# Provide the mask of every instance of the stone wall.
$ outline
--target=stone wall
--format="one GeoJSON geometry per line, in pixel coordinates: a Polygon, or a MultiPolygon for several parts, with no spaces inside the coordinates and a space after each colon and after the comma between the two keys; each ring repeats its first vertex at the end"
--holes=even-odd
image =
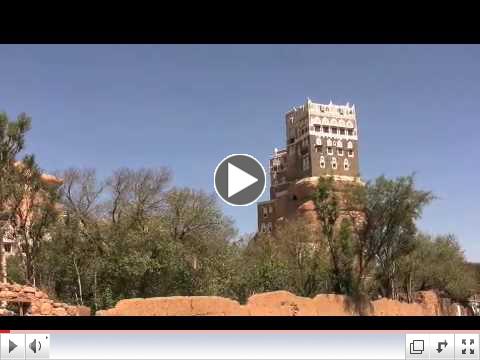
{"type": "MultiPolygon", "coordinates": [[[[97,311],[96,315],[106,316],[219,316],[346,316],[359,314],[359,307],[349,298],[341,295],[329,294],[321,294],[312,298],[300,297],[286,291],[277,291],[252,295],[244,306],[232,299],[213,296],[186,296],[128,299],[120,300],[113,309],[97,311]]],[[[418,292],[415,303],[408,303],[387,299],[376,300],[362,306],[362,314],[380,316],[402,316],[406,315],[417,316],[427,315],[432,316],[446,315],[450,316],[463,315],[471,315],[469,309],[441,298],[433,291],[418,292]]],[[[89,316],[91,312],[90,308],[83,306],[76,306],[58,302],[48,298],[47,294],[33,287],[14,284],[0,284],[0,304],[6,302],[22,308],[25,315],[38,316],[89,316]]],[[[12,315],[9,311],[0,307],[0,315],[12,315]]]]}
{"type": "MultiPolygon", "coordinates": [[[[170,316],[174,315],[191,316],[289,316],[346,316],[359,314],[358,307],[348,298],[342,295],[326,294],[321,294],[311,298],[300,297],[286,291],[276,291],[267,293],[257,294],[250,297],[245,305],[241,305],[236,301],[226,298],[212,296],[180,297],[164,297],[140,299],[127,299],[119,301],[113,309],[97,311],[96,315],[105,316],[126,316],[130,315],[137,316],[170,316]]],[[[382,299],[371,302],[362,307],[365,315],[383,316],[387,315],[396,316],[412,315],[411,316],[469,315],[468,309],[456,304],[440,299],[433,291],[419,292],[415,303],[408,303],[387,299],[382,299]]]]}
{"type": "Polygon", "coordinates": [[[40,316],[89,316],[91,312],[90,308],[83,306],[76,306],[58,302],[48,298],[47,294],[34,287],[15,284],[1,283],[0,286],[0,315],[12,315],[11,311],[3,307],[8,304],[17,307],[18,311],[22,311],[23,315],[40,316]]]}

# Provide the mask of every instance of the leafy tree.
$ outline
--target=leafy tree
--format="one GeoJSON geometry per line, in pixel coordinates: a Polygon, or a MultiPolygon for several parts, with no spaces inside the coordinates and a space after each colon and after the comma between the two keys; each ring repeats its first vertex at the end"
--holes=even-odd
{"type": "Polygon", "coordinates": [[[31,127],[31,119],[25,114],[20,114],[15,121],[11,121],[5,112],[1,112],[0,115],[0,258],[1,262],[0,277],[1,282],[5,282],[7,278],[7,265],[3,241],[6,233],[10,227],[10,220],[14,217],[8,206],[12,198],[14,189],[13,187],[14,181],[13,176],[17,157],[25,147],[25,136],[31,127]]]}
{"type": "Polygon", "coordinates": [[[403,284],[404,291],[407,295],[407,300],[412,301],[414,292],[422,290],[435,289],[440,291],[446,296],[458,301],[464,302],[479,289],[477,280],[473,269],[467,265],[463,252],[457,241],[453,235],[445,235],[433,237],[426,234],[418,234],[415,240],[415,245],[413,251],[408,254],[403,256],[399,261],[398,281],[403,284]]]}
{"type": "Polygon", "coordinates": [[[328,254],[326,250],[325,244],[319,237],[315,235],[315,229],[303,219],[297,219],[279,224],[277,231],[273,234],[280,259],[286,264],[288,271],[288,289],[301,296],[313,296],[321,292],[328,291],[329,281],[330,265],[328,259],[328,254]]]}
{"type": "Polygon", "coordinates": [[[257,293],[280,290],[288,290],[288,266],[286,262],[278,256],[278,249],[275,245],[276,239],[269,234],[261,234],[249,243],[244,252],[244,275],[242,281],[242,285],[245,289],[239,300],[243,302],[250,296],[257,293]]]}
{"type": "Polygon", "coordinates": [[[50,235],[49,232],[50,226],[56,222],[59,214],[59,210],[57,204],[58,195],[56,185],[47,183],[42,177],[41,171],[32,157],[28,157],[21,163],[17,164],[11,175],[12,182],[10,183],[11,195],[8,204],[8,210],[11,215],[9,221],[11,228],[11,233],[19,248],[21,257],[23,264],[26,282],[35,285],[37,278],[37,273],[36,269],[42,243],[49,240],[50,235]]]}
{"type": "Polygon", "coordinates": [[[417,230],[415,221],[420,218],[423,208],[433,200],[433,195],[429,192],[415,189],[414,176],[402,177],[392,180],[381,176],[372,183],[368,183],[364,188],[357,188],[360,197],[365,220],[364,226],[360,228],[359,239],[365,246],[365,263],[369,264],[375,261],[377,267],[376,276],[380,283],[380,291],[383,296],[396,298],[397,285],[395,281],[398,270],[398,259],[403,255],[412,251],[417,230]]]}
{"type": "Polygon", "coordinates": [[[326,243],[329,255],[331,266],[330,278],[334,292],[352,295],[354,290],[359,289],[359,286],[355,284],[355,281],[360,281],[361,277],[354,276],[359,271],[353,267],[359,262],[355,259],[361,255],[356,252],[359,248],[355,246],[351,222],[347,211],[355,209],[355,205],[352,200],[345,206],[345,202],[352,199],[346,199],[347,194],[347,190],[336,189],[333,178],[320,178],[315,192],[313,198],[317,211],[317,217],[320,224],[319,235],[326,243]]]}

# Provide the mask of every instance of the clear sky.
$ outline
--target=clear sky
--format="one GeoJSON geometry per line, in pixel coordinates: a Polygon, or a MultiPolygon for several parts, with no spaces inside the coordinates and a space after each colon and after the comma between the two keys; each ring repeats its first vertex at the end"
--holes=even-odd
{"type": "MultiPolygon", "coordinates": [[[[361,176],[368,181],[382,174],[392,177],[417,173],[418,187],[432,191],[440,198],[426,209],[419,226],[424,232],[456,234],[469,260],[480,261],[480,239],[479,235],[480,201],[479,141],[480,131],[480,46],[414,45],[410,46],[378,45],[235,45],[149,46],[63,45],[0,46],[0,108],[12,117],[23,111],[33,116],[33,128],[28,139],[28,151],[35,153],[41,166],[50,172],[71,167],[94,167],[102,178],[118,167],[145,167],[168,166],[174,171],[174,185],[195,187],[213,193],[213,171],[219,161],[230,153],[249,153],[266,165],[274,147],[282,148],[285,142],[284,115],[292,106],[303,104],[308,96],[315,102],[344,104],[348,101],[356,105],[359,124],[361,176]]],[[[232,207],[222,203],[225,213],[233,217],[241,232],[253,232],[256,228],[256,206],[232,207]]],[[[268,190],[261,199],[267,200],[268,190]]]]}

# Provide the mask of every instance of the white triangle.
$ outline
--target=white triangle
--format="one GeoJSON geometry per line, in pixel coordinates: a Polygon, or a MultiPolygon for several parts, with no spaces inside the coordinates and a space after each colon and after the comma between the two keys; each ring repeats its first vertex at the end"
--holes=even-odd
{"type": "Polygon", "coordinates": [[[234,195],[253,184],[259,181],[258,179],[229,162],[228,165],[228,198],[234,195]]]}

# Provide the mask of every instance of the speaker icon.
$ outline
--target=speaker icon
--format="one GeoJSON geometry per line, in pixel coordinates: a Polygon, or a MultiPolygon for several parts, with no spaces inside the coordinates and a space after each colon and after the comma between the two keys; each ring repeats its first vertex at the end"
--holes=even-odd
{"type": "Polygon", "coordinates": [[[35,339],[29,344],[29,348],[33,351],[34,354],[41,350],[41,342],[36,339],[35,339]]]}

